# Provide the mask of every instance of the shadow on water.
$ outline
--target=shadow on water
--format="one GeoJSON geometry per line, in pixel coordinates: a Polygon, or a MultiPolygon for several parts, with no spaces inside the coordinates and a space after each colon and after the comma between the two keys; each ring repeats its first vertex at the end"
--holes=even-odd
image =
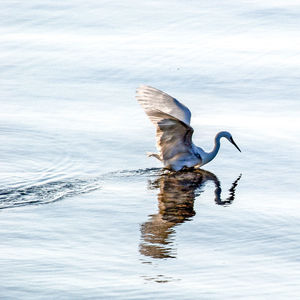
{"type": "Polygon", "coordinates": [[[189,220],[195,215],[194,206],[194,199],[199,196],[203,190],[206,182],[212,181],[215,186],[215,202],[217,205],[228,206],[234,201],[235,195],[235,190],[242,174],[233,182],[229,192],[229,197],[225,200],[221,200],[221,184],[216,175],[207,171],[199,169],[200,170],[161,174],[158,178],[153,181],[149,181],[149,189],[159,189],[158,198],[158,214],[150,215],[148,221],[142,224],[140,229],[141,233],[140,253],[145,256],[161,259],[172,258],[176,258],[176,250],[173,245],[173,240],[175,231],[174,228],[177,225],[189,220]]]}

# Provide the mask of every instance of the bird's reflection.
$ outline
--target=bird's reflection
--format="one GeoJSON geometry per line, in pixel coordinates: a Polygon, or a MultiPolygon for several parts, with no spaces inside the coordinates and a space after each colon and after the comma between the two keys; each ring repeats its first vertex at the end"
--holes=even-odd
{"type": "Polygon", "coordinates": [[[160,175],[158,179],[149,182],[149,189],[159,189],[158,198],[158,206],[159,210],[157,214],[149,215],[149,220],[141,225],[141,235],[140,252],[142,255],[149,256],[153,258],[169,258],[176,257],[176,255],[172,240],[175,226],[188,220],[195,215],[194,206],[194,200],[203,190],[205,183],[209,181],[213,182],[215,186],[215,200],[216,204],[226,206],[231,204],[234,200],[236,187],[241,175],[233,182],[229,192],[229,197],[225,200],[221,200],[221,185],[216,175],[207,171],[199,169],[200,170],[187,171],[168,173],[160,175]]]}

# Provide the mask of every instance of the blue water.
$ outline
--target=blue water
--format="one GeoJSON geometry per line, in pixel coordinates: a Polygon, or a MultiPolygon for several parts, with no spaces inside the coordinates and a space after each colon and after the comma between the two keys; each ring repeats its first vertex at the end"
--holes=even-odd
{"type": "Polygon", "coordinates": [[[250,299],[295,299],[299,296],[300,260],[299,252],[300,238],[299,168],[300,50],[299,37],[300,5],[293,1],[230,1],[222,4],[217,1],[149,1],[145,2],[71,1],[1,1],[0,6],[0,221],[0,298],[7,299],[250,299]],[[148,84],[165,91],[179,99],[191,110],[195,144],[209,150],[213,147],[213,136],[220,130],[230,130],[242,153],[224,141],[219,155],[201,171],[172,174],[165,173],[157,160],[146,157],[145,153],[155,151],[155,130],[135,99],[135,90],[141,84],[148,84]]]}

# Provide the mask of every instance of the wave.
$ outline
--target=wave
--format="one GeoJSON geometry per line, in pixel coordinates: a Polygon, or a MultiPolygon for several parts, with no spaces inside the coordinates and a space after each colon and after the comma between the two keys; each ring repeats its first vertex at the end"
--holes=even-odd
{"type": "Polygon", "coordinates": [[[21,188],[10,188],[0,189],[0,209],[2,209],[31,205],[46,204],[55,202],[64,198],[69,197],[76,195],[90,192],[100,188],[100,182],[96,179],[83,180],[79,179],[72,179],[74,180],[62,181],[57,181],[49,182],[45,184],[37,185],[21,188]]]}
{"type": "Polygon", "coordinates": [[[225,201],[221,201],[220,197],[221,191],[220,183],[215,175],[209,172],[202,170],[196,170],[193,172],[172,173],[160,168],[145,168],[147,169],[127,170],[121,170],[103,174],[97,177],[81,178],[72,178],[60,180],[50,179],[47,182],[43,181],[36,182],[29,185],[13,187],[9,185],[5,188],[0,189],[0,209],[4,209],[30,205],[38,205],[52,203],[65,198],[101,189],[102,185],[111,180],[131,178],[147,178],[155,181],[149,181],[148,189],[153,189],[154,183],[162,180],[166,181],[166,179],[175,181],[175,185],[172,190],[175,194],[182,190],[189,195],[192,191],[195,199],[200,193],[196,192],[203,183],[208,180],[213,180],[216,184],[216,203],[220,205],[228,205],[233,201],[236,186],[241,176],[234,182],[232,187],[229,191],[229,196],[225,201]]]}

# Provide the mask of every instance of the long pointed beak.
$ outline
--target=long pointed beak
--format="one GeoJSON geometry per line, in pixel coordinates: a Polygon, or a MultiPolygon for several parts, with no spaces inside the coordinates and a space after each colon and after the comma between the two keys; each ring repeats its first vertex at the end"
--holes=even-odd
{"type": "Polygon", "coordinates": [[[230,138],[231,143],[241,152],[240,148],[237,146],[233,139],[234,138],[230,138]]]}

